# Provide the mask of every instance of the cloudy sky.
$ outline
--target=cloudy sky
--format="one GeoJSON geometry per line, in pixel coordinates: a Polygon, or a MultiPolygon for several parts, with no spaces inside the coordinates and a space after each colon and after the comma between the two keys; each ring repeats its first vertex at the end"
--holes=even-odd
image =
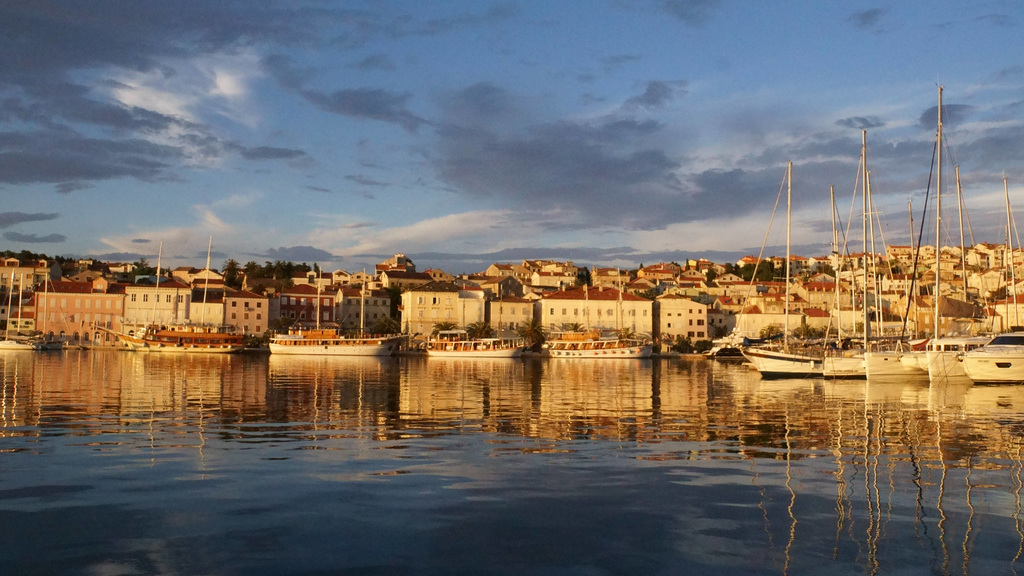
{"type": "Polygon", "coordinates": [[[1013,202],[1024,208],[1024,4],[1015,1],[773,2],[690,0],[297,2],[8,0],[0,4],[0,247],[117,260],[155,259],[161,242],[165,265],[203,265],[211,236],[214,262],[288,260],[356,271],[402,251],[418,265],[465,273],[524,257],[568,259],[584,265],[624,266],[701,256],[720,260],[784,242],[784,208],[766,231],[789,161],[793,162],[792,242],[804,256],[824,254],[831,236],[829,187],[833,185],[843,222],[853,222],[862,129],[867,129],[868,160],[881,240],[908,243],[911,205],[919,221],[932,166],[938,85],[944,86],[946,151],[943,205],[946,225],[956,226],[952,166],[958,164],[968,220],[976,241],[1003,242],[1005,174],[1013,202]]]}

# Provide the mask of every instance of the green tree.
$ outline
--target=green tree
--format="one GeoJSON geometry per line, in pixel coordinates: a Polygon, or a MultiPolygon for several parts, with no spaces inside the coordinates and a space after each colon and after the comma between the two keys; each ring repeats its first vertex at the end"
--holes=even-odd
{"type": "Polygon", "coordinates": [[[452,321],[446,321],[442,322],[435,323],[431,333],[431,337],[436,337],[440,331],[453,330],[457,328],[457,324],[452,321]]]}
{"type": "Polygon", "coordinates": [[[262,273],[262,269],[259,264],[254,261],[250,261],[245,264],[243,269],[247,278],[251,281],[257,278],[266,278],[262,273]]]}
{"type": "Polygon", "coordinates": [[[401,327],[398,321],[391,317],[383,317],[378,319],[369,327],[371,332],[375,334],[396,334],[401,332],[401,327]]]}
{"type": "Polygon", "coordinates": [[[478,321],[468,325],[466,329],[470,338],[476,339],[483,338],[489,338],[494,336],[494,332],[490,325],[483,321],[478,321]]]}
{"type": "Polygon", "coordinates": [[[781,335],[783,331],[781,326],[777,324],[770,324],[761,328],[759,335],[760,338],[765,339],[775,337],[781,335]]]}
{"type": "Polygon", "coordinates": [[[156,274],[156,269],[149,264],[148,260],[144,257],[140,257],[140,259],[133,264],[133,274],[137,276],[148,276],[156,274]]]}
{"type": "Polygon", "coordinates": [[[226,286],[237,289],[240,289],[242,285],[241,269],[239,263],[233,259],[228,259],[224,264],[223,268],[224,282],[226,286]]]}
{"type": "Polygon", "coordinates": [[[534,349],[538,348],[546,341],[546,335],[542,324],[539,319],[533,318],[528,323],[521,325],[517,328],[517,335],[521,337],[534,349]]]}
{"type": "Polygon", "coordinates": [[[693,352],[693,345],[690,338],[686,336],[677,335],[671,344],[671,351],[685,354],[693,352]]]}
{"type": "Polygon", "coordinates": [[[694,352],[700,353],[702,354],[710,350],[713,346],[712,340],[702,339],[698,340],[694,343],[694,352]]]}
{"type": "Polygon", "coordinates": [[[400,316],[398,310],[401,304],[403,291],[401,287],[393,285],[386,288],[385,289],[390,299],[390,317],[397,320],[400,316]]]}

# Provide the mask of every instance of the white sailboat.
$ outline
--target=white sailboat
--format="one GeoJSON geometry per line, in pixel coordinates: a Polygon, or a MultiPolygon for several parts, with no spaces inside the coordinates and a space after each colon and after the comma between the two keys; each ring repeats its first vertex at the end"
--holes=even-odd
{"type": "MultiPolygon", "coordinates": [[[[985,345],[963,353],[959,358],[965,373],[974,383],[1024,384],[1024,332],[1009,332],[998,335],[985,345]]],[[[1004,192],[1006,199],[1007,227],[1007,244],[1011,277],[1010,285],[1014,290],[1007,290],[1007,320],[1009,320],[1009,303],[1012,298],[1015,316],[1017,309],[1017,298],[1015,284],[1012,234],[1014,229],[1010,207],[1007,182],[1004,176],[1004,192]]]]}
{"type": "MultiPolygon", "coordinates": [[[[4,339],[0,341],[0,351],[33,351],[42,349],[42,343],[34,339],[18,338],[11,338],[10,331],[11,322],[10,317],[11,308],[13,303],[14,280],[12,272],[8,293],[7,314],[8,317],[5,328],[4,339]]],[[[20,327],[21,306],[22,294],[21,289],[23,284],[19,282],[18,323],[20,327]]]]}
{"type": "Polygon", "coordinates": [[[983,346],[991,339],[986,337],[953,335],[949,336],[938,336],[941,332],[940,314],[941,294],[941,277],[940,273],[941,251],[941,232],[942,214],[941,210],[942,182],[943,131],[942,112],[942,97],[943,87],[938,86],[937,153],[936,176],[936,214],[935,279],[933,290],[934,311],[933,316],[933,338],[929,341],[925,352],[927,369],[930,382],[943,382],[952,379],[967,379],[967,375],[958,357],[961,353],[983,346]]]}
{"type": "Polygon", "coordinates": [[[792,188],[792,162],[788,162],[786,171],[787,191],[787,218],[785,280],[786,284],[785,305],[785,324],[783,330],[783,346],[779,349],[769,346],[750,346],[743,349],[743,355],[764,378],[789,378],[822,376],[823,372],[822,356],[820,354],[798,353],[790,350],[789,341],[790,264],[792,188]]]}

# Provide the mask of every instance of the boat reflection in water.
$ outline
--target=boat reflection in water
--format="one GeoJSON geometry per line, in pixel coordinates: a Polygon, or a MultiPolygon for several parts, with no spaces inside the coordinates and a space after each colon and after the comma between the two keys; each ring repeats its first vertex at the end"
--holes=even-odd
{"type": "Polygon", "coordinates": [[[1018,387],[943,385],[895,380],[762,379],[746,366],[700,359],[626,360],[612,363],[498,359],[148,355],[77,350],[61,355],[0,356],[0,522],[8,527],[0,560],[11,573],[68,572],[83,573],[676,573],[808,574],[855,573],[1001,574],[1021,570],[1024,391],[1018,387]]]}

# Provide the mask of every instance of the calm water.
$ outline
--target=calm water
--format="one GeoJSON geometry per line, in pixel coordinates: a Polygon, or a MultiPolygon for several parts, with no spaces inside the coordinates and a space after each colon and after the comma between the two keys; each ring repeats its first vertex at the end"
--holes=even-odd
{"type": "Polygon", "coordinates": [[[58,354],[0,354],[3,377],[0,440],[0,571],[5,574],[513,574],[574,575],[633,574],[1012,574],[1024,570],[1022,507],[1024,388],[945,385],[940,390],[919,382],[764,381],[744,366],[697,360],[597,361],[560,360],[316,359],[247,356],[203,358],[137,353],[70,351],[58,354]]]}

